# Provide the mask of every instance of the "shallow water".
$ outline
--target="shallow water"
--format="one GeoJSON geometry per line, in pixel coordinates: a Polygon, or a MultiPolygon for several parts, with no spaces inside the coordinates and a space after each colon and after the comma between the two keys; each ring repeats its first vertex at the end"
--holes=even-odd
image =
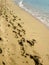
{"type": "Polygon", "coordinates": [[[26,11],[33,15],[33,16],[37,18],[43,23],[47,26],[49,27],[49,0],[15,0],[16,4],[17,4],[26,11]]]}
{"type": "Polygon", "coordinates": [[[49,0],[24,0],[24,2],[28,3],[28,4],[38,8],[40,9],[40,8],[44,10],[45,11],[49,11],[49,0]]]}

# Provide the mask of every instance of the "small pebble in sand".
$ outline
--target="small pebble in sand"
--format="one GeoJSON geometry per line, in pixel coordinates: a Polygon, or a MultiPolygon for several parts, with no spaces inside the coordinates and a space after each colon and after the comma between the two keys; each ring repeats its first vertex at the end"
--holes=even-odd
{"type": "Polygon", "coordinates": [[[11,19],[9,22],[13,27],[14,23],[12,23],[11,19]]]}
{"type": "Polygon", "coordinates": [[[26,33],[24,29],[22,29],[22,32],[25,34],[26,33]]]}
{"type": "Polygon", "coordinates": [[[37,40],[33,39],[30,41],[32,42],[32,46],[35,46],[33,45],[37,42],[35,41],[37,40]]]}
{"type": "Polygon", "coordinates": [[[32,42],[36,42],[36,40],[34,39],[32,39],[32,42]]]}
{"type": "Polygon", "coordinates": [[[8,16],[6,14],[5,17],[6,21],[8,21],[8,16]]]}
{"type": "Polygon", "coordinates": [[[25,38],[22,38],[22,41],[25,42],[25,38]]]}
{"type": "Polygon", "coordinates": [[[5,17],[8,17],[6,14],[5,17]]]}
{"type": "Polygon", "coordinates": [[[13,22],[16,20],[14,17],[13,22]]]}
{"type": "Polygon", "coordinates": [[[3,61],[2,60],[2,64],[5,65],[5,62],[3,61]]]}
{"type": "Polygon", "coordinates": [[[10,24],[8,24],[8,27],[10,27],[10,24]]]}
{"type": "Polygon", "coordinates": [[[28,52],[27,54],[26,52],[26,56],[29,56],[28,52]]]}
{"type": "Polygon", "coordinates": [[[26,40],[28,44],[29,43],[32,47],[32,44],[30,40],[26,40]]]}
{"type": "Polygon", "coordinates": [[[1,55],[4,56],[4,55],[5,54],[1,55]]]}
{"type": "Polygon", "coordinates": [[[17,32],[13,30],[12,32],[16,34],[17,32]]]}
{"type": "Polygon", "coordinates": [[[16,28],[16,26],[13,26],[14,31],[16,28]]]}
{"type": "Polygon", "coordinates": [[[18,19],[21,21],[21,18],[18,19]]]}
{"type": "Polygon", "coordinates": [[[13,15],[14,19],[15,18],[18,17],[13,15]]]}
{"type": "Polygon", "coordinates": [[[28,56],[24,55],[25,58],[28,56]]]}
{"type": "Polygon", "coordinates": [[[30,40],[26,40],[28,44],[29,43],[31,46],[35,46],[34,45],[36,42],[36,40],[34,39],[30,40]]]}
{"type": "Polygon", "coordinates": [[[22,37],[22,33],[21,35],[19,31],[18,34],[21,38],[22,37]]]}
{"type": "Polygon", "coordinates": [[[0,54],[2,54],[2,49],[0,47],[0,54]]]}
{"type": "Polygon", "coordinates": [[[19,45],[23,46],[23,43],[20,39],[19,44],[19,45]]]}
{"type": "Polygon", "coordinates": [[[0,13],[0,17],[2,15],[1,11],[0,13]]]}
{"type": "Polygon", "coordinates": [[[0,41],[2,41],[3,40],[0,36],[0,41]]]}
{"type": "Polygon", "coordinates": [[[19,25],[17,26],[22,27],[20,23],[17,24],[19,25]]]}
{"type": "Polygon", "coordinates": [[[28,61],[25,62],[28,63],[28,61]]]}

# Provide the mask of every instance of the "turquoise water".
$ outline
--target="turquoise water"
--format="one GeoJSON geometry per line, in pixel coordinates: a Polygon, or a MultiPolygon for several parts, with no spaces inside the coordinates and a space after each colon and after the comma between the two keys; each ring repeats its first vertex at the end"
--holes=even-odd
{"type": "Polygon", "coordinates": [[[49,27],[49,0],[14,0],[17,5],[18,3],[18,6],[22,8],[26,11],[33,15],[33,16],[37,18],[43,23],[47,26],[49,27]]]}
{"type": "Polygon", "coordinates": [[[23,3],[25,3],[34,7],[45,11],[49,12],[49,0],[13,0],[17,2],[23,1],[23,3]]]}
{"type": "Polygon", "coordinates": [[[24,2],[32,6],[40,9],[45,11],[49,11],[49,0],[23,0],[24,2]]]}

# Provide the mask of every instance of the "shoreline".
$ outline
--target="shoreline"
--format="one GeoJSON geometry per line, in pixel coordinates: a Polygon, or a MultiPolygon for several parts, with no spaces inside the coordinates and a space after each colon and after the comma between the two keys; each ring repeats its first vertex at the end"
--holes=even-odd
{"type": "Polygon", "coordinates": [[[38,18],[38,17],[35,16],[30,13],[24,9],[17,5],[15,6],[17,6],[30,15],[41,23],[46,27],[49,29],[49,25],[48,27],[46,23],[43,23],[43,20],[38,18]],[[42,20],[42,21],[41,22],[41,20],[42,20]]]}
{"type": "MultiPolygon", "coordinates": [[[[34,13],[34,12],[31,12],[30,10],[28,11],[29,10],[23,7],[23,5],[19,5],[15,3],[16,6],[17,6],[29,14],[33,17],[40,21],[38,21],[45,25],[49,29],[49,26],[48,23],[46,22],[47,21],[47,19],[46,20],[43,20],[44,19],[43,16],[40,15],[40,11],[38,15],[36,15],[37,14],[37,12],[34,13]],[[36,13],[36,14],[35,14],[36,13]]],[[[22,3],[21,4],[22,4],[22,3]]]]}

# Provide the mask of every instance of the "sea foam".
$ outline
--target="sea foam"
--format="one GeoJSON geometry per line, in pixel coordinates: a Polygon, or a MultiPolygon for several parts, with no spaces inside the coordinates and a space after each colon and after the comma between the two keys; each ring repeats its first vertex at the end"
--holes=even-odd
{"type": "Polygon", "coordinates": [[[49,27],[49,13],[41,11],[41,10],[33,8],[32,6],[32,8],[23,2],[23,0],[19,0],[18,5],[18,6],[22,8],[26,11],[30,13],[31,15],[35,17],[43,23],[48,27],[49,27]]]}

